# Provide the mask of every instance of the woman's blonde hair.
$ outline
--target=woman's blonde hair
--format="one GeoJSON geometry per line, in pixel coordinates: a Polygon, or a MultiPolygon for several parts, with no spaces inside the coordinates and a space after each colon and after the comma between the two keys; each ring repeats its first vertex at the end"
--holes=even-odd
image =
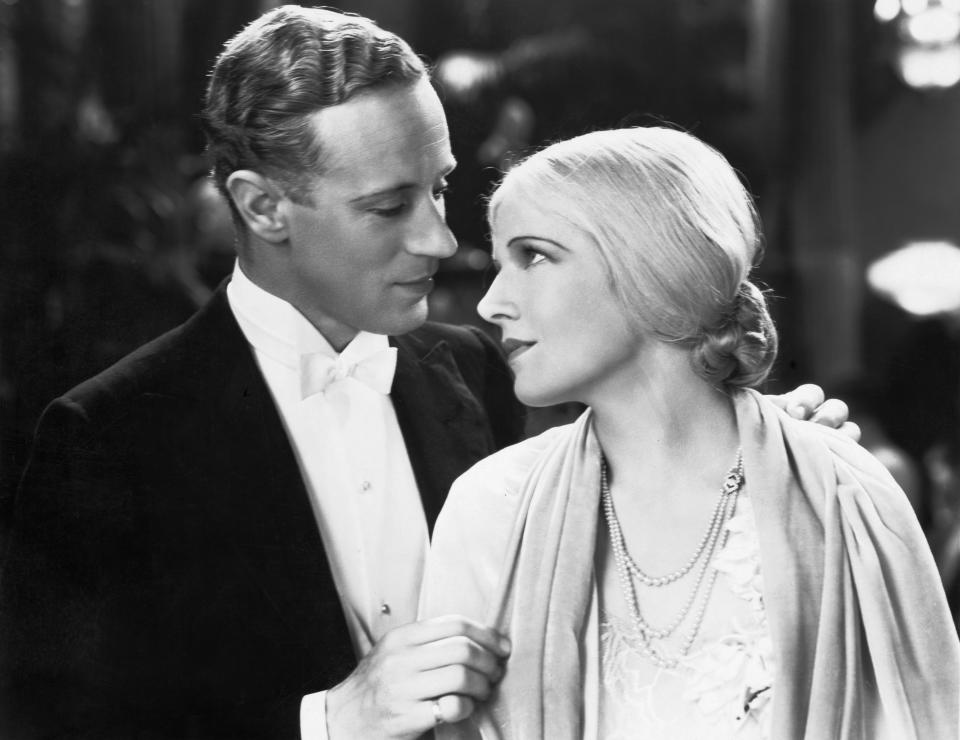
{"type": "Polygon", "coordinates": [[[488,212],[492,222],[506,185],[510,185],[511,197],[528,197],[541,204],[549,202],[551,210],[593,239],[606,265],[612,288],[626,310],[660,339],[690,347],[693,366],[700,375],[717,386],[755,387],[765,380],[776,357],[777,335],[762,292],[747,278],[761,251],[759,224],[753,201],[731,166],[719,152],[690,134],[669,128],[651,127],[598,131],[551,145],[533,155],[511,170],[491,198],[488,212]]]}

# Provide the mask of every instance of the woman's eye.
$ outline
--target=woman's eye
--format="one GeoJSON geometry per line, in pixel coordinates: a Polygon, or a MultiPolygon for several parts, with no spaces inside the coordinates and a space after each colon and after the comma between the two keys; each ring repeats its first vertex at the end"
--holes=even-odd
{"type": "Polygon", "coordinates": [[[529,248],[524,250],[524,261],[526,267],[530,267],[540,263],[546,261],[546,256],[541,252],[529,248]]]}
{"type": "Polygon", "coordinates": [[[445,183],[433,191],[433,195],[434,199],[439,199],[443,197],[449,193],[451,188],[445,183]]]}

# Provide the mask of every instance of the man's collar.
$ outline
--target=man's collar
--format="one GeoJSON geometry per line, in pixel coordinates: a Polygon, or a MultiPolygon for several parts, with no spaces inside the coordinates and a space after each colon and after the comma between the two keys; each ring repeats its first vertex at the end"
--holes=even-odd
{"type": "Polygon", "coordinates": [[[238,261],[235,265],[231,280],[227,287],[228,299],[246,337],[256,350],[293,369],[299,369],[301,355],[319,353],[335,358],[341,355],[346,359],[355,355],[360,357],[388,347],[388,338],[383,335],[361,332],[345,347],[341,353],[337,353],[323,335],[293,305],[258,286],[244,274],[238,261]]]}

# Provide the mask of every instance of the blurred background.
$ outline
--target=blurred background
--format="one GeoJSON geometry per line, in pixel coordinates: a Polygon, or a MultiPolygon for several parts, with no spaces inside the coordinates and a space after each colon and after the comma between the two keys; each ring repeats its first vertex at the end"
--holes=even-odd
{"type": "MultiPolygon", "coordinates": [[[[769,387],[775,393],[811,381],[847,401],[869,448],[881,457],[908,492],[934,549],[955,609],[960,597],[960,203],[960,0],[342,0],[337,7],[367,15],[405,38],[433,64],[460,167],[451,179],[447,215],[462,247],[442,268],[431,302],[434,319],[482,325],[475,312],[489,264],[482,200],[499,173],[534,146],[603,126],[667,123],[688,129],[726,153],[756,196],[768,241],[757,277],[769,288],[782,338],[781,355],[769,387]]],[[[280,3],[263,0],[0,0],[0,500],[7,500],[25,461],[34,424],[47,401],[193,313],[232,267],[232,235],[228,215],[206,182],[198,118],[207,73],[223,42],[258,14],[280,3]]],[[[567,418],[572,410],[559,407],[531,415],[531,431],[567,418]]]]}

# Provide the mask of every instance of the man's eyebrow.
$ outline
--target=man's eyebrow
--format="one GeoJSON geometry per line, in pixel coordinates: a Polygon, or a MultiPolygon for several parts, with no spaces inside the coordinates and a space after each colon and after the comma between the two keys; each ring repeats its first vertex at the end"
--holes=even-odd
{"type": "Polygon", "coordinates": [[[415,187],[414,183],[403,182],[392,185],[373,191],[365,193],[350,199],[349,203],[354,203],[369,200],[388,195],[415,187]]]}
{"type": "MultiPolygon", "coordinates": [[[[411,189],[418,187],[419,183],[413,182],[400,182],[365,193],[350,199],[349,203],[354,203],[369,200],[396,193],[400,191],[411,189]]],[[[452,161],[439,173],[439,177],[444,179],[450,175],[457,165],[456,161],[452,161]]]]}
{"type": "Polygon", "coordinates": [[[510,239],[506,246],[509,248],[515,247],[517,242],[525,241],[542,242],[552,245],[564,251],[570,251],[566,246],[552,239],[544,237],[529,235],[520,235],[510,239]]]}

